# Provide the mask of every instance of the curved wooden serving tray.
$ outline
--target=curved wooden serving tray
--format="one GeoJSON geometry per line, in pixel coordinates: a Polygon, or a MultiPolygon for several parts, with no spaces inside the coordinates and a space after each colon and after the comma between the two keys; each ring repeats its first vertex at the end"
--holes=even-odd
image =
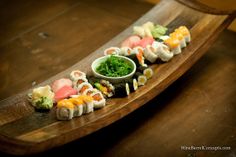
{"type": "MultiPolygon", "coordinates": [[[[40,86],[49,84],[54,80],[68,75],[72,70],[79,69],[90,74],[90,66],[93,60],[103,55],[103,50],[111,46],[118,46],[125,38],[131,34],[133,25],[140,25],[148,21],[151,21],[166,26],[171,30],[173,30],[180,25],[184,25],[191,29],[192,39],[191,43],[183,50],[182,54],[175,56],[170,62],[151,65],[154,71],[154,75],[145,86],[139,88],[136,92],[125,98],[121,98],[111,99],[107,101],[107,106],[90,114],[79,117],[69,121],[57,121],[55,115],[55,108],[48,113],[43,113],[35,112],[33,108],[29,103],[26,95],[30,90],[18,94],[0,102],[0,150],[12,154],[30,154],[35,153],[49,149],[53,147],[59,146],[89,134],[98,130],[120,119],[146,103],[151,99],[156,96],[182,75],[186,71],[204,54],[214,41],[220,32],[230,24],[234,17],[233,12],[229,15],[212,15],[192,9],[195,3],[191,3],[191,9],[182,4],[184,1],[180,3],[170,0],[164,0],[147,13],[136,22],[106,44],[70,68],[42,83],[40,86]]],[[[198,10],[201,5],[196,2],[198,10]]]]}

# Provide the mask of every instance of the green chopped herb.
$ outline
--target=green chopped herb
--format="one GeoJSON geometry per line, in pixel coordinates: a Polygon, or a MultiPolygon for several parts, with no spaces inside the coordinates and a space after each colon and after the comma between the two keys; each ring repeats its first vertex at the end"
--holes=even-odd
{"type": "Polygon", "coordinates": [[[112,77],[119,77],[124,76],[132,72],[133,68],[132,65],[127,62],[123,59],[115,56],[113,55],[111,55],[106,61],[101,63],[97,68],[96,71],[101,74],[105,76],[112,77]]]}

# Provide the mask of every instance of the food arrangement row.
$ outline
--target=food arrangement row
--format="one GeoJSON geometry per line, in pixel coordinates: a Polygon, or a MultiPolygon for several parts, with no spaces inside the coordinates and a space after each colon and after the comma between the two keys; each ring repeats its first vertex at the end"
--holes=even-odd
{"type": "Polygon", "coordinates": [[[88,75],[79,70],[75,70],[70,73],[68,77],[63,78],[56,80],[49,85],[35,88],[28,94],[29,100],[36,110],[36,111],[49,110],[55,106],[56,106],[56,116],[58,120],[67,120],[90,113],[97,109],[103,108],[106,104],[106,99],[116,97],[125,97],[147,83],[148,79],[151,79],[153,75],[153,71],[149,66],[159,60],[162,62],[167,62],[176,55],[182,53],[182,48],[186,47],[191,40],[190,32],[185,26],[181,26],[168,35],[168,28],[155,24],[151,22],[147,22],[141,26],[137,26],[133,27],[133,34],[127,38],[121,43],[121,47],[111,47],[104,50],[104,55],[108,56],[105,60],[98,64],[94,71],[99,75],[88,75]],[[132,66],[131,63],[124,59],[126,57],[133,62],[135,66],[132,66]],[[116,79],[114,82],[112,78],[116,79]]]}

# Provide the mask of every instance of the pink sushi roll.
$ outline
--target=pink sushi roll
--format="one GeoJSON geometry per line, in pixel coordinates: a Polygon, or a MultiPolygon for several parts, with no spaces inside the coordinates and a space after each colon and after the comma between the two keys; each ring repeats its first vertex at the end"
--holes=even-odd
{"type": "Polygon", "coordinates": [[[132,48],[136,46],[137,46],[141,39],[140,37],[136,35],[133,35],[127,38],[121,43],[121,47],[127,47],[132,48]]]}

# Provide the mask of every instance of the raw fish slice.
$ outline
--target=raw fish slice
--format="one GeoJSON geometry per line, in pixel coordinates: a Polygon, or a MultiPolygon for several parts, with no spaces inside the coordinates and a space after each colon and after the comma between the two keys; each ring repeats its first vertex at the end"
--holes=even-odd
{"type": "Polygon", "coordinates": [[[128,47],[132,48],[139,44],[139,43],[141,39],[139,36],[135,35],[131,36],[126,39],[122,42],[121,47],[128,47]]]}
{"type": "Polygon", "coordinates": [[[149,45],[153,45],[152,44],[154,41],[155,40],[151,37],[146,37],[141,40],[139,42],[137,46],[142,46],[140,47],[146,48],[148,44],[149,45]]]}
{"type": "Polygon", "coordinates": [[[57,80],[53,82],[51,86],[54,93],[55,91],[55,94],[58,90],[64,86],[72,86],[72,81],[71,80],[66,78],[62,78],[62,79],[57,80]]]}
{"type": "Polygon", "coordinates": [[[77,94],[77,91],[70,86],[66,86],[68,85],[64,86],[58,90],[55,94],[55,97],[54,98],[56,102],[65,98],[68,98],[69,96],[77,94]]]}

